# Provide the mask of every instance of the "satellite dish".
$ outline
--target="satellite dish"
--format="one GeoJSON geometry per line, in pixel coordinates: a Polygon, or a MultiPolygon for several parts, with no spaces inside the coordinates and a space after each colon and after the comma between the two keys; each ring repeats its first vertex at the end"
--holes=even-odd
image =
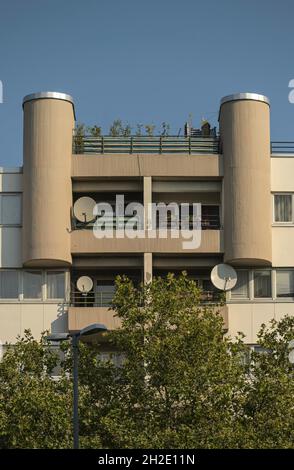
{"type": "Polygon", "coordinates": [[[93,281],[90,277],[86,276],[80,276],[82,277],[78,278],[76,285],[78,290],[83,293],[87,293],[90,292],[93,287],[93,281]]]}
{"type": "Polygon", "coordinates": [[[95,219],[95,215],[93,214],[94,208],[96,204],[96,201],[89,197],[85,196],[80,198],[75,202],[73,210],[76,218],[78,220],[81,222],[87,223],[92,221],[95,219]]]}
{"type": "Polygon", "coordinates": [[[226,291],[230,290],[236,285],[237,281],[237,276],[236,272],[232,266],[225,264],[218,264],[212,269],[211,274],[211,281],[216,288],[220,290],[226,291]]]}

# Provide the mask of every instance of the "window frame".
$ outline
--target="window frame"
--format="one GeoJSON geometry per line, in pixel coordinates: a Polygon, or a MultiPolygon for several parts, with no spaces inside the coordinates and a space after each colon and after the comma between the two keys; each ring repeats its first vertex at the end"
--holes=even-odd
{"type": "Polygon", "coordinates": [[[60,269],[56,269],[52,268],[53,269],[46,269],[44,272],[44,286],[43,284],[44,290],[43,295],[44,301],[50,302],[61,301],[66,302],[67,300],[67,273],[68,271],[60,269]],[[63,273],[64,277],[64,293],[63,297],[48,297],[48,273],[63,273]]]}
{"type": "Polygon", "coordinates": [[[253,276],[253,300],[269,300],[267,299],[273,300],[273,274],[271,269],[267,269],[257,268],[259,269],[254,269],[252,270],[253,276]],[[255,273],[259,273],[257,272],[269,272],[270,276],[270,296],[262,297],[256,297],[255,294],[255,273]]]}
{"type": "Polygon", "coordinates": [[[14,298],[8,298],[0,297],[0,304],[9,303],[33,303],[31,304],[40,303],[55,303],[69,303],[69,277],[69,270],[63,269],[37,269],[9,268],[4,268],[0,268],[0,272],[5,271],[12,271],[17,272],[18,276],[18,296],[14,298]],[[41,297],[37,298],[24,298],[24,272],[26,271],[37,272],[41,272],[41,297]],[[50,271],[64,273],[64,296],[60,298],[47,298],[47,272],[52,272],[50,271]]]}
{"type": "Polygon", "coordinates": [[[2,268],[1,267],[0,272],[5,272],[9,271],[12,272],[17,272],[18,289],[18,293],[17,297],[13,298],[7,297],[0,297],[0,303],[12,303],[19,302],[20,298],[21,277],[21,273],[19,269],[15,268],[2,268]]]}
{"type": "MultiPolygon", "coordinates": [[[[230,292],[230,300],[242,301],[247,301],[251,300],[250,283],[251,280],[250,275],[250,270],[248,269],[242,268],[240,269],[236,268],[236,272],[240,272],[241,271],[246,273],[247,275],[247,288],[248,296],[246,297],[232,297],[231,293],[233,292],[231,290],[230,292]]],[[[238,277],[238,274],[237,275],[238,277]]]]}
{"type": "Polygon", "coordinates": [[[23,202],[22,195],[22,193],[21,192],[1,192],[0,195],[0,226],[3,227],[22,227],[23,202]],[[2,213],[2,198],[7,196],[16,197],[18,197],[20,202],[20,222],[18,223],[6,223],[2,221],[3,214],[2,213]]]}
{"type": "Polygon", "coordinates": [[[278,302],[286,302],[293,301],[294,299],[294,295],[292,296],[284,296],[279,297],[278,295],[277,282],[277,274],[280,272],[287,272],[292,271],[294,274],[294,268],[288,267],[290,268],[284,267],[280,267],[282,268],[275,268],[275,300],[278,302]]]}
{"type": "Polygon", "coordinates": [[[22,278],[21,291],[22,301],[27,302],[42,302],[45,300],[44,295],[44,270],[40,269],[31,269],[27,268],[22,270],[21,277],[22,278]],[[41,274],[40,278],[41,282],[41,291],[40,297],[25,297],[24,294],[24,281],[25,275],[24,277],[25,272],[39,273],[41,274]]]}
{"type": "Polygon", "coordinates": [[[272,195],[272,225],[275,226],[294,226],[294,192],[273,192],[272,195]],[[292,203],[292,208],[291,206],[292,212],[292,220],[290,221],[276,221],[275,218],[275,196],[291,196],[292,200],[291,205],[292,203]]]}

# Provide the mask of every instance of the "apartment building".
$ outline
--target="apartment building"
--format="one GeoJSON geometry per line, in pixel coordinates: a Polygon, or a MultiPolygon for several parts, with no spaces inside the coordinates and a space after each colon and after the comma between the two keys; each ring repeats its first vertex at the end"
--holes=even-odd
{"type": "MultiPolygon", "coordinates": [[[[227,303],[222,312],[228,334],[233,335],[243,330],[248,344],[255,345],[260,325],[294,312],[294,151],[285,144],[270,142],[270,104],[267,97],[252,93],[242,93],[225,97],[220,101],[219,132],[186,132],[186,136],[134,137],[110,137],[75,135],[75,111],[73,99],[69,95],[55,92],[43,92],[26,96],[23,101],[24,125],[23,168],[0,168],[0,341],[12,343],[29,327],[36,338],[45,330],[53,332],[76,331],[94,322],[103,323],[110,329],[119,327],[120,321],[109,308],[114,291],[114,280],[117,274],[126,274],[136,282],[151,280],[153,276],[186,270],[205,291],[206,301],[214,299],[215,291],[210,281],[211,268],[223,261],[234,266],[238,275],[237,285],[227,296],[227,303]],[[75,215],[75,204],[83,198],[115,207],[116,195],[123,195],[125,205],[135,202],[143,204],[145,208],[151,203],[202,204],[201,241],[198,247],[184,247],[184,234],[175,239],[168,228],[166,238],[154,237],[117,237],[114,229],[112,237],[96,237],[93,233],[94,220],[79,221],[75,215]],[[77,282],[82,275],[91,278],[93,285],[88,293],[79,292],[77,282]]],[[[145,211],[142,230],[145,234],[150,228],[149,211],[145,211]]],[[[121,223],[126,224],[127,216],[121,223]]]]}

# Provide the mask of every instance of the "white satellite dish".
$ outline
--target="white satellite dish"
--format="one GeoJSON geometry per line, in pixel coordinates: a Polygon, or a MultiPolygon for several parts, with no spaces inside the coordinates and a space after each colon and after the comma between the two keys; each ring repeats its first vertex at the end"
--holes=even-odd
{"type": "Polygon", "coordinates": [[[82,277],[78,278],[76,285],[78,290],[83,293],[87,293],[90,292],[93,287],[93,281],[90,277],[86,276],[80,276],[82,277]]]}
{"type": "Polygon", "coordinates": [[[234,268],[229,265],[225,264],[219,264],[215,266],[214,267],[211,272],[211,281],[216,288],[220,290],[226,291],[230,290],[236,285],[237,281],[237,274],[234,268]]]}
{"type": "Polygon", "coordinates": [[[87,223],[92,221],[95,219],[95,215],[93,214],[94,208],[96,204],[96,201],[89,197],[85,196],[80,198],[75,202],[73,210],[76,218],[78,220],[81,222],[87,223]]]}

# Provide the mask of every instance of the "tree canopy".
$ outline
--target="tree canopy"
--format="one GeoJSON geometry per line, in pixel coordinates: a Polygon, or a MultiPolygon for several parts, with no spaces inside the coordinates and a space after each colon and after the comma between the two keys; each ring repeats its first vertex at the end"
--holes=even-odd
{"type": "MultiPolygon", "coordinates": [[[[294,338],[294,318],[286,317],[261,328],[258,339],[261,352],[253,352],[244,343],[243,334],[231,339],[225,334],[222,316],[216,312],[215,306],[201,302],[201,290],[184,274],[178,277],[169,274],[166,278],[157,278],[147,285],[136,286],[127,278],[119,277],[112,307],[121,319],[122,328],[108,333],[99,344],[80,343],[79,391],[80,431],[81,446],[90,448],[294,448],[294,385],[293,368],[288,359],[289,341],[294,338]],[[107,347],[109,351],[109,360],[98,354],[107,347]],[[121,359],[119,365],[111,359],[118,352],[121,359]]],[[[0,365],[0,447],[5,448],[66,448],[72,446],[72,358],[70,344],[64,344],[61,358],[49,346],[44,335],[38,342],[28,332],[12,347],[8,348],[0,365]],[[58,378],[51,377],[58,364],[58,378]]]]}

